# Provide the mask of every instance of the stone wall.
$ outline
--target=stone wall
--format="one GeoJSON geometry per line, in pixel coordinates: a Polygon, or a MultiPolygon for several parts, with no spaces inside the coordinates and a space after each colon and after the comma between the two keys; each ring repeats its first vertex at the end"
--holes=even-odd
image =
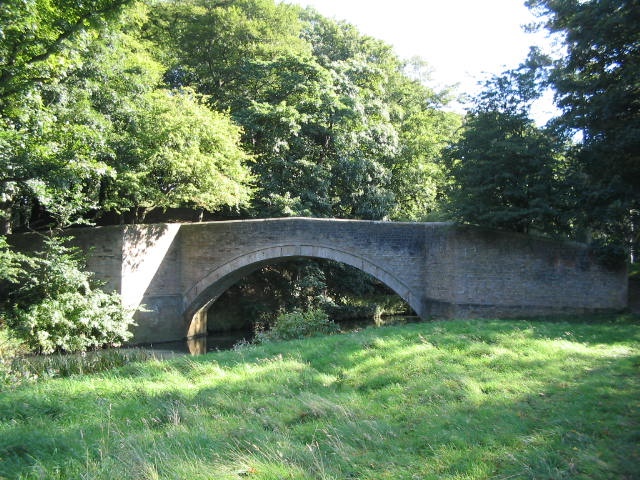
{"type": "Polygon", "coordinates": [[[559,242],[529,236],[465,227],[457,227],[451,251],[452,268],[451,279],[454,288],[452,292],[453,307],[450,314],[457,317],[474,317],[525,315],[529,316],[559,313],[578,313],[607,311],[625,308],[627,299],[627,276],[625,267],[613,270],[598,263],[589,249],[585,245],[569,242],[559,242]]]}

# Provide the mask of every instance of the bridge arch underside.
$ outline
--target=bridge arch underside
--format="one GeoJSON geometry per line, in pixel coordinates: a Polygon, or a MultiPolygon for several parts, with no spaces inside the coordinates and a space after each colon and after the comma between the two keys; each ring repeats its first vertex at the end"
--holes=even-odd
{"type": "Polygon", "coordinates": [[[393,273],[386,270],[364,258],[332,247],[320,246],[283,245],[250,252],[237,257],[211,271],[185,293],[185,317],[187,337],[206,334],[206,311],[224,292],[244,277],[267,265],[302,258],[311,258],[327,260],[331,260],[352,266],[372,276],[387,286],[403,299],[420,316],[422,312],[420,295],[412,290],[393,273]]]}

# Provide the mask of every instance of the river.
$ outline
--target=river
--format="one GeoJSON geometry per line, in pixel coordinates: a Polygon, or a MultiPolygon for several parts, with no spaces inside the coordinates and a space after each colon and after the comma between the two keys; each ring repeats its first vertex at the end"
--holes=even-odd
{"type": "MultiPolygon", "coordinates": [[[[243,342],[251,342],[254,333],[250,330],[235,330],[233,331],[211,333],[206,336],[196,337],[184,340],[167,342],[159,342],[152,344],[138,345],[141,347],[152,350],[197,355],[215,351],[232,349],[237,344],[243,342]]],[[[341,332],[348,332],[370,327],[400,324],[416,322],[420,320],[418,316],[397,315],[391,316],[383,317],[382,322],[375,322],[372,318],[345,321],[339,322],[341,332]]]]}

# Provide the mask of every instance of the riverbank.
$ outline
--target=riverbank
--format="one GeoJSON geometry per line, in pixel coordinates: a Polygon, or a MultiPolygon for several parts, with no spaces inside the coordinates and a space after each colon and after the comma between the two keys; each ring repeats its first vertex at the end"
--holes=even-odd
{"type": "Polygon", "coordinates": [[[0,478],[238,479],[243,478],[343,479],[456,478],[637,478],[640,474],[640,400],[640,322],[638,317],[613,316],[555,321],[442,321],[364,330],[342,335],[248,347],[201,356],[136,362],[102,373],[28,383],[0,395],[0,478]]]}

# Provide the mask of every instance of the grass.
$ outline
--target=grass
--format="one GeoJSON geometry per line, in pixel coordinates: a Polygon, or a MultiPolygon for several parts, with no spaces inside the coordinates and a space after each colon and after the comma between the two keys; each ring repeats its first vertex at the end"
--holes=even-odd
{"type": "Polygon", "coordinates": [[[148,360],[160,356],[156,352],[134,348],[110,349],[71,354],[33,355],[17,340],[11,337],[7,329],[0,328],[0,392],[7,387],[40,380],[94,373],[125,365],[132,362],[148,360]]]}
{"type": "Polygon", "coordinates": [[[0,392],[0,479],[504,479],[640,479],[640,320],[622,316],[569,320],[447,321],[370,329],[343,335],[255,346],[201,356],[139,362],[101,373],[27,383],[0,392]]]}

